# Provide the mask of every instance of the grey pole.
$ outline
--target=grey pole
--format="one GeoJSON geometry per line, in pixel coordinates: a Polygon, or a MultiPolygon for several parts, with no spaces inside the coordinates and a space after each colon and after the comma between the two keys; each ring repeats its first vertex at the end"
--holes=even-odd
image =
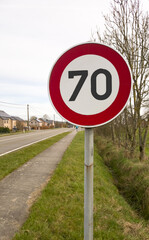
{"type": "Polygon", "coordinates": [[[29,132],[29,104],[27,104],[27,120],[28,130],[29,132]]]}
{"type": "Polygon", "coordinates": [[[93,151],[94,153],[93,144],[93,128],[85,128],[85,157],[84,176],[84,240],[93,240],[93,151]]]}

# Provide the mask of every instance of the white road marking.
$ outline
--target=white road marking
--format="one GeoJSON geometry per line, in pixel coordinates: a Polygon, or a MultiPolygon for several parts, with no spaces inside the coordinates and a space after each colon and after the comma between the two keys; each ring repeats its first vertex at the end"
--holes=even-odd
{"type": "MultiPolygon", "coordinates": [[[[19,136],[19,135],[14,136],[16,137],[11,137],[10,135],[10,138],[4,139],[0,139],[0,142],[9,141],[13,140],[14,139],[24,138],[24,135],[19,136]]],[[[34,133],[26,134],[25,137],[37,136],[42,133],[40,132],[38,133],[34,133]]]]}
{"type": "Polygon", "coordinates": [[[15,151],[19,150],[23,148],[31,145],[35,143],[38,143],[39,142],[47,139],[57,135],[58,134],[53,134],[55,135],[49,136],[47,137],[33,142],[22,146],[14,149],[1,154],[0,153],[0,157],[15,151]]]}

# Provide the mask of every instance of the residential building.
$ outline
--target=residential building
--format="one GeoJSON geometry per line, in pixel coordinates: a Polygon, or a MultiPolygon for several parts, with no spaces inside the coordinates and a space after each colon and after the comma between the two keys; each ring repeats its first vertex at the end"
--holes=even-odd
{"type": "Polygon", "coordinates": [[[32,129],[36,129],[40,130],[40,129],[42,126],[42,122],[38,119],[32,119],[29,124],[31,128],[32,129]]]}
{"type": "Polygon", "coordinates": [[[46,120],[47,124],[47,126],[51,127],[49,128],[55,127],[55,125],[54,120],[46,120]]]}
{"type": "Polygon", "coordinates": [[[10,130],[15,129],[23,130],[26,126],[27,128],[27,122],[20,118],[16,116],[11,116],[5,112],[1,110],[0,111],[0,127],[8,127],[10,130]],[[19,129],[18,126],[20,126],[21,123],[22,127],[23,128],[19,129]]]}
{"type": "Polygon", "coordinates": [[[13,122],[12,120],[10,115],[9,115],[5,112],[1,110],[0,111],[0,127],[6,127],[10,129],[11,130],[13,126],[13,124],[15,124],[14,120],[13,122]]]}
{"type": "Polygon", "coordinates": [[[48,125],[47,121],[45,119],[41,118],[38,119],[42,122],[42,127],[47,127],[48,125]]]}
{"type": "Polygon", "coordinates": [[[27,121],[26,121],[19,117],[15,116],[11,116],[11,118],[14,122],[15,120],[16,125],[15,126],[18,130],[22,130],[27,128],[27,121]]]}

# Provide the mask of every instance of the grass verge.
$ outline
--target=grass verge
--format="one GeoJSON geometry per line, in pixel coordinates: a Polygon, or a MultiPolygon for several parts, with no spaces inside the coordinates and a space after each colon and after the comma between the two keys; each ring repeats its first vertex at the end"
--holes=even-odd
{"type": "MultiPolygon", "coordinates": [[[[84,210],[83,211],[84,203],[84,132],[79,132],[65,153],[53,176],[37,201],[31,208],[29,217],[21,229],[12,240],[66,240],[83,240],[84,210]]],[[[113,178],[99,156],[97,151],[95,148],[94,161],[94,239],[99,240],[147,240],[149,235],[148,224],[143,219],[139,218],[119,193],[113,182],[113,178]]]]}
{"type": "Polygon", "coordinates": [[[67,133],[63,133],[48,139],[24,148],[14,152],[8,154],[0,157],[0,180],[13,171],[19,167],[23,164],[28,161],[34,157],[38,154],[45,150],[45,149],[49,147],[53,144],[58,141],[69,133],[70,132],[65,132],[67,133]]]}
{"type": "Polygon", "coordinates": [[[134,208],[140,214],[146,219],[149,219],[149,165],[148,161],[145,161],[141,162],[137,159],[133,159],[131,160],[126,158],[124,153],[121,149],[116,149],[116,147],[107,139],[102,138],[99,135],[96,139],[96,146],[97,144],[99,154],[103,157],[104,161],[109,168],[110,168],[115,179],[115,183],[121,193],[134,208]]]}

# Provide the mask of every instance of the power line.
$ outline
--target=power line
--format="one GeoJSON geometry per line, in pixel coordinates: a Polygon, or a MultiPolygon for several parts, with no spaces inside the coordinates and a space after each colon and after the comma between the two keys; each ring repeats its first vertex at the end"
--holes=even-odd
{"type": "MultiPolygon", "coordinates": [[[[22,115],[20,116],[26,117],[26,106],[27,108],[27,112],[29,111],[30,113],[30,115],[40,115],[40,116],[44,114],[42,110],[41,111],[41,107],[37,105],[36,107],[34,104],[20,104],[16,103],[15,103],[4,101],[0,101],[0,107],[5,108],[5,109],[8,108],[14,109],[15,112],[15,109],[19,110],[19,116],[22,115]],[[27,105],[28,106],[29,105],[29,108],[31,109],[28,109],[27,105]]],[[[51,113],[50,115],[48,112],[48,114],[51,120],[53,118],[53,114],[51,113]]],[[[45,113],[46,115],[46,111],[45,109],[45,113]]]]}
{"type": "Polygon", "coordinates": [[[20,106],[27,106],[24,104],[20,104],[12,103],[8,102],[0,101],[0,103],[13,105],[20,106]]]}

